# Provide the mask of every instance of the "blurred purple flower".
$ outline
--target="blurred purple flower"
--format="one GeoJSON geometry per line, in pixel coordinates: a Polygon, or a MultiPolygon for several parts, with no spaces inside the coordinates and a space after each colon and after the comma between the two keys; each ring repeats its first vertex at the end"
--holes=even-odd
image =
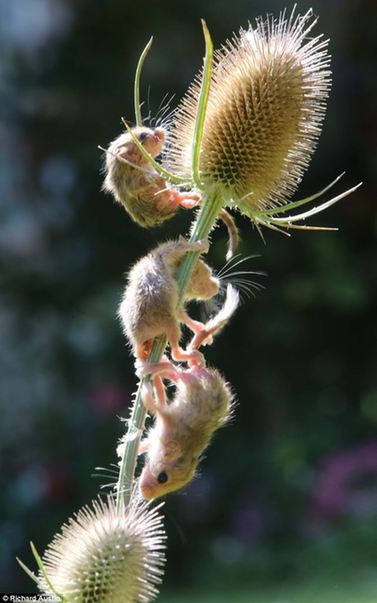
{"type": "Polygon", "coordinates": [[[45,500],[53,501],[66,499],[70,492],[72,484],[72,480],[66,465],[62,461],[49,464],[39,463],[26,464],[14,479],[10,493],[11,501],[15,504],[24,508],[29,508],[36,507],[45,500]]]}
{"type": "Polygon", "coordinates": [[[324,519],[344,515],[366,516],[376,513],[377,505],[377,442],[369,442],[358,447],[338,452],[324,459],[322,466],[313,485],[312,498],[312,513],[324,519]]]}
{"type": "Polygon", "coordinates": [[[131,395],[117,384],[109,383],[104,383],[99,385],[89,398],[89,405],[100,413],[107,414],[114,414],[127,408],[131,400],[131,395]]]}
{"type": "Polygon", "coordinates": [[[200,471],[185,489],[177,493],[178,498],[182,512],[185,516],[185,520],[191,523],[204,523],[213,511],[213,499],[215,495],[214,491],[215,487],[215,479],[213,474],[210,470],[200,467],[200,471]]]}
{"type": "Polygon", "coordinates": [[[72,477],[69,470],[65,464],[61,463],[55,463],[53,464],[49,464],[46,468],[46,474],[47,496],[50,502],[64,500],[71,493],[72,487],[72,477]]]}
{"type": "Polygon", "coordinates": [[[263,494],[255,490],[254,486],[249,486],[242,491],[232,510],[230,518],[230,530],[231,534],[237,541],[245,543],[254,543],[260,540],[267,533],[271,519],[271,511],[265,501],[263,494]]]}
{"type": "Polygon", "coordinates": [[[240,541],[253,542],[259,540],[264,534],[266,530],[266,519],[263,511],[261,507],[258,503],[251,503],[248,505],[244,505],[239,507],[234,510],[231,519],[231,530],[234,537],[240,541]]]}

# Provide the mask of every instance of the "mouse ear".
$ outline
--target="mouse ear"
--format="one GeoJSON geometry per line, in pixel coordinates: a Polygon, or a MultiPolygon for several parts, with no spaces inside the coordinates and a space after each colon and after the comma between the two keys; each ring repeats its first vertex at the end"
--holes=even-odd
{"type": "Polygon", "coordinates": [[[165,445],[164,446],[163,453],[163,457],[164,461],[170,461],[175,459],[179,457],[182,453],[181,448],[177,441],[171,440],[165,445]]]}
{"type": "Polygon", "coordinates": [[[148,452],[150,447],[150,443],[148,438],[144,438],[139,444],[138,451],[138,455],[144,454],[148,452]]]}
{"type": "Polygon", "coordinates": [[[132,155],[132,144],[128,143],[124,144],[123,144],[119,150],[118,155],[124,159],[129,160],[130,160],[130,156],[132,155]]]}

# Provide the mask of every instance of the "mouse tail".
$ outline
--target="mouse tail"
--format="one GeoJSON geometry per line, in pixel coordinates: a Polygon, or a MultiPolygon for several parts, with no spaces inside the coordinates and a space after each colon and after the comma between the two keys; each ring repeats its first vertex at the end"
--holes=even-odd
{"type": "Polygon", "coordinates": [[[226,210],[222,209],[219,215],[219,219],[223,222],[226,227],[228,231],[228,247],[226,255],[226,260],[231,259],[235,254],[239,244],[239,233],[234,219],[232,215],[226,210]]]}

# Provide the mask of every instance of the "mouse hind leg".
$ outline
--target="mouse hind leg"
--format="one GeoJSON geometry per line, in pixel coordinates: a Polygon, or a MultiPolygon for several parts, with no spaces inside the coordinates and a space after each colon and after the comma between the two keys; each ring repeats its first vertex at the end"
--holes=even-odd
{"type": "Polygon", "coordinates": [[[203,328],[195,334],[192,340],[189,345],[189,349],[191,350],[198,349],[203,345],[210,345],[213,341],[213,337],[211,332],[203,326],[203,328]]]}
{"type": "Polygon", "coordinates": [[[203,354],[197,350],[186,351],[181,348],[179,344],[181,333],[179,327],[174,327],[170,326],[168,331],[166,333],[167,338],[170,344],[171,349],[171,353],[173,360],[178,361],[183,361],[187,362],[191,364],[196,364],[205,365],[205,362],[203,354]]]}
{"type": "Polygon", "coordinates": [[[156,404],[159,406],[159,411],[164,408],[168,406],[167,401],[165,388],[162,377],[159,375],[155,375],[152,380],[156,400],[156,404]]]}
{"type": "Polygon", "coordinates": [[[204,324],[191,318],[184,309],[181,309],[178,314],[180,321],[188,326],[194,333],[194,337],[189,346],[189,350],[192,351],[199,348],[202,344],[212,344],[213,338],[211,332],[207,329],[204,324]]]}
{"type": "Polygon", "coordinates": [[[180,321],[190,328],[191,332],[192,331],[196,334],[201,333],[204,329],[205,331],[205,326],[202,322],[192,319],[188,314],[182,307],[178,312],[178,317],[180,321]]]}

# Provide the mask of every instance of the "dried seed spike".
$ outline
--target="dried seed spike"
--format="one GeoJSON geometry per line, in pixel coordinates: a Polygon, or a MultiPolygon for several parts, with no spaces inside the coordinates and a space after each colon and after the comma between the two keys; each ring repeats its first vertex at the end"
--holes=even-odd
{"type": "MultiPolygon", "coordinates": [[[[43,563],[45,571],[55,590],[67,601],[79,601],[83,603],[128,603],[153,601],[158,593],[157,585],[161,582],[165,560],[164,552],[166,536],[164,530],[161,516],[158,512],[159,507],[152,508],[136,496],[126,511],[117,512],[113,498],[109,496],[105,501],[98,498],[91,505],[83,508],[63,526],[61,532],[56,535],[43,555],[43,563]]],[[[44,574],[40,572],[38,581],[40,589],[46,594],[53,594],[44,574]]]]}
{"type": "MultiPolygon", "coordinates": [[[[200,174],[203,185],[219,187],[228,205],[236,204],[242,212],[254,219],[255,213],[283,205],[296,189],[309,162],[319,136],[325,111],[325,102],[330,86],[329,56],[327,52],[327,42],[320,36],[307,39],[308,34],[316,22],[310,11],[303,15],[296,14],[295,7],[288,18],[284,10],[276,21],[270,16],[265,19],[257,19],[256,26],[243,29],[216,52],[212,75],[200,157],[200,174]]],[[[202,74],[198,75],[173,117],[171,142],[168,155],[169,169],[183,177],[190,178],[191,160],[191,149],[198,97],[202,74]]]]}

